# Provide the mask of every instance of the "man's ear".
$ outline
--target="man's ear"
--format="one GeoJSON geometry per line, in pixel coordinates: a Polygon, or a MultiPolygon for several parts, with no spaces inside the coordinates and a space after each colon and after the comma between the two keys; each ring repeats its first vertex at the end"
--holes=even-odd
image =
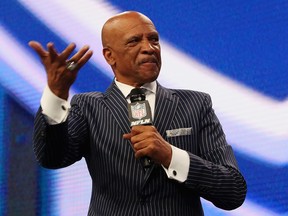
{"type": "Polygon", "coordinates": [[[115,60],[112,53],[111,49],[107,47],[104,47],[102,52],[105,59],[107,63],[111,66],[115,65],[115,60]]]}

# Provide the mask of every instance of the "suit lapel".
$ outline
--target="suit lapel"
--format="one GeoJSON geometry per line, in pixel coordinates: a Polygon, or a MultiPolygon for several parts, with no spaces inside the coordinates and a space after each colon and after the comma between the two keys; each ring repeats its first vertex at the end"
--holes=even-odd
{"type": "Polygon", "coordinates": [[[109,110],[114,117],[123,132],[124,133],[128,133],[130,130],[130,126],[127,107],[127,102],[121,91],[119,89],[114,82],[113,82],[104,94],[104,100],[103,100],[109,110]]]}
{"type": "MultiPolygon", "coordinates": [[[[130,131],[130,123],[128,113],[127,105],[127,101],[126,99],[120,90],[116,85],[114,81],[104,94],[104,98],[103,102],[105,103],[111,114],[112,114],[123,133],[129,133],[130,131]]],[[[138,174],[144,177],[144,167],[138,174]]],[[[142,168],[142,165],[140,161],[141,160],[137,160],[138,166],[142,168]]],[[[132,150],[134,148],[131,146],[132,150]]]]}
{"type": "Polygon", "coordinates": [[[167,89],[158,84],[156,96],[155,110],[154,121],[154,125],[158,131],[162,136],[164,139],[166,136],[166,131],[169,127],[174,117],[178,104],[178,98],[175,94],[173,90],[167,89]]]}

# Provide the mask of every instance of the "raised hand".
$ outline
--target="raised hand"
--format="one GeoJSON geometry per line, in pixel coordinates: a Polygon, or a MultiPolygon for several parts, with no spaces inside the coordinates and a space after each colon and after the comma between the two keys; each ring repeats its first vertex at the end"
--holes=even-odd
{"type": "Polygon", "coordinates": [[[90,59],[93,54],[92,50],[90,50],[89,46],[84,46],[75,54],[69,59],[68,59],[71,54],[76,47],[74,43],[69,44],[61,53],[58,53],[55,48],[53,43],[49,42],[47,45],[47,50],[43,48],[39,42],[35,41],[30,41],[29,44],[30,47],[33,48],[40,58],[43,65],[46,71],[48,85],[51,91],[56,95],[61,98],[66,100],[69,95],[69,89],[76,79],[78,72],[83,65],[90,59]]]}

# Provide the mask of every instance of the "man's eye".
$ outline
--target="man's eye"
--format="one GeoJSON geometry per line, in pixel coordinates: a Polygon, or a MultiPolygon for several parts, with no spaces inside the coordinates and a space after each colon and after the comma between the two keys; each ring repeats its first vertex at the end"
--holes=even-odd
{"type": "Polygon", "coordinates": [[[128,41],[129,44],[134,43],[136,43],[140,40],[136,38],[134,38],[128,41]]]}
{"type": "Polygon", "coordinates": [[[149,39],[151,40],[149,41],[155,42],[159,42],[159,38],[157,37],[153,37],[149,39]]]}

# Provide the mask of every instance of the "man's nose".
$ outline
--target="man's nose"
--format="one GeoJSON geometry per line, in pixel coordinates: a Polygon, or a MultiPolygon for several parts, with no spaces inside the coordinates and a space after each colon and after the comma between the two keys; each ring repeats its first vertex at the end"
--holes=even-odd
{"type": "Polygon", "coordinates": [[[143,40],[142,45],[142,51],[148,53],[153,53],[155,50],[155,48],[153,44],[148,40],[143,40]]]}

